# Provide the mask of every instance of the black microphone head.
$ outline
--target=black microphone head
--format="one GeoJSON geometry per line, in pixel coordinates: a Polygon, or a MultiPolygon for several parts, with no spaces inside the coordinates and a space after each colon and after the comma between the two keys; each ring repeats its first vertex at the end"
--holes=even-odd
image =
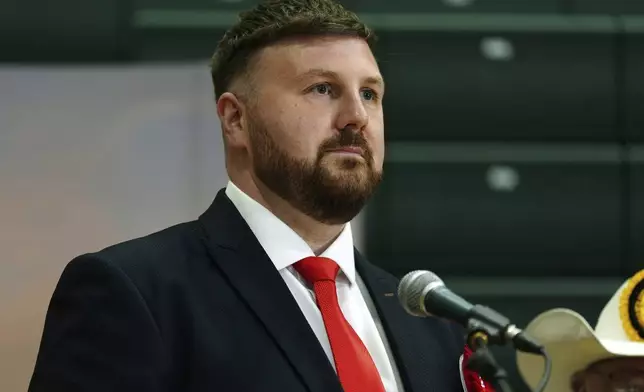
{"type": "Polygon", "coordinates": [[[429,271],[417,270],[419,271],[413,271],[405,275],[401,280],[398,287],[398,295],[399,301],[407,313],[414,316],[424,317],[430,315],[425,308],[424,300],[427,293],[432,290],[439,287],[444,287],[444,282],[436,275],[429,271]]]}

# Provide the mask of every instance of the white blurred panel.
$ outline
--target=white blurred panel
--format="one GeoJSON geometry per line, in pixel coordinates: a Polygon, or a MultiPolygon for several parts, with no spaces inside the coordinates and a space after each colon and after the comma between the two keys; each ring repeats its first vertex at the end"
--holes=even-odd
{"type": "Polygon", "coordinates": [[[26,390],[42,329],[42,324],[48,300],[63,267],[74,256],[149,233],[179,222],[195,219],[209,204],[216,189],[225,186],[226,178],[223,161],[220,132],[214,109],[208,69],[205,64],[103,68],[0,68],[0,315],[0,391],[26,390]]]}

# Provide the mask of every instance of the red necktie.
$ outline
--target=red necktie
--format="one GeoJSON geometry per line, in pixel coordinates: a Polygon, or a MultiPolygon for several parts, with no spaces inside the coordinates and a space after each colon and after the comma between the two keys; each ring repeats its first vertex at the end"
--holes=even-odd
{"type": "Polygon", "coordinates": [[[339,379],[345,392],[385,392],[379,373],[368,351],[359,337],[343,315],[338,302],[335,280],[340,268],[332,259],[321,257],[308,257],[301,260],[294,265],[295,269],[313,286],[318,306],[321,312],[331,347],[339,379]]]}

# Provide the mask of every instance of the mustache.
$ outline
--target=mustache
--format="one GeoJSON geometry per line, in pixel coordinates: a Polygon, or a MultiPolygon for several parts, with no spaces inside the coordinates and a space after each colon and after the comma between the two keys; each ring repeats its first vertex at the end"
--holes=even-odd
{"type": "Polygon", "coordinates": [[[361,132],[349,131],[342,131],[335,137],[328,139],[324,142],[322,144],[320,148],[320,152],[323,153],[330,150],[342,148],[358,148],[362,149],[365,155],[371,155],[371,151],[368,144],[367,140],[361,132]]]}

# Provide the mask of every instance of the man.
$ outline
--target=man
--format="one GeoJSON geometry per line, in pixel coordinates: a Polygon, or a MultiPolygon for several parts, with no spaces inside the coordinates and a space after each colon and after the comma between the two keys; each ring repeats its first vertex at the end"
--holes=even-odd
{"type": "Polygon", "coordinates": [[[385,86],[371,48],[375,36],[357,17],[331,0],[268,1],[245,13],[221,40],[213,58],[212,72],[230,182],[200,219],[74,259],[65,269],[50,303],[39,353],[29,391],[43,391],[210,391],[349,392],[462,391],[459,362],[464,346],[462,330],[443,320],[414,318],[406,314],[396,300],[397,279],[368,263],[353,247],[350,221],[361,210],[381,179],[384,151],[382,100],[385,86]]]}
{"type": "MultiPolygon", "coordinates": [[[[624,283],[612,297],[601,312],[595,329],[578,313],[569,309],[553,309],[538,315],[526,328],[527,332],[544,344],[552,359],[552,373],[545,392],[644,392],[644,269],[624,283]]],[[[527,384],[534,389],[540,378],[544,368],[543,361],[540,357],[519,353],[517,357],[518,368],[527,384]]]]}

